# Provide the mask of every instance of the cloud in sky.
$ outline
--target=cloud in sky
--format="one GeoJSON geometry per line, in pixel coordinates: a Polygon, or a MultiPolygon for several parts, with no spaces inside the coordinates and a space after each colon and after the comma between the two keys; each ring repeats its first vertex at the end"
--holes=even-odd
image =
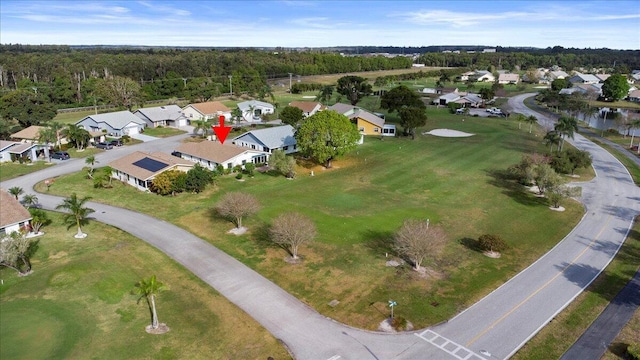
{"type": "Polygon", "coordinates": [[[448,45],[524,46],[543,47],[552,46],[633,49],[640,49],[640,12],[636,1],[506,1],[490,2],[468,1],[299,1],[289,0],[267,1],[153,1],[53,1],[3,0],[0,16],[0,43],[94,45],[210,46],[303,47],[373,45],[410,46],[448,45]]]}

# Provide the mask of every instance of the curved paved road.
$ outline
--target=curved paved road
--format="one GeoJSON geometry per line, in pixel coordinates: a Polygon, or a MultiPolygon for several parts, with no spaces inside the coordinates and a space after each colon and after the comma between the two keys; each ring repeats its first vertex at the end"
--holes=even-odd
{"type": "MultiPolygon", "coordinates": [[[[624,167],[605,151],[576,134],[575,145],[592,153],[598,178],[583,185],[583,200],[588,212],[573,231],[550,252],[485,298],[444,324],[411,334],[380,334],[347,327],[317,313],[268,280],[204,241],[177,227],[149,216],[102,204],[90,203],[96,219],[127,231],[155,246],[183,265],[253,317],[275,336],[283,341],[297,359],[481,359],[508,358],[580,293],[610,261],[623,241],[635,214],[640,213],[640,191],[633,184],[624,167]]],[[[20,186],[28,190],[39,180],[79,170],[83,165],[82,160],[72,160],[60,165],[1,183],[2,187],[20,186]]],[[[184,135],[166,140],[159,140],[106,152],[96,157],[102,163],[106,163],[128,151],[137,150],[170,152],[184,135]]],[[[43,194],[37,195],[45,208],[51,209],[60,202],[60,198],[43,194]]],[[[534,113],[522,106],[523,97],[514,98],[514,107],[525,114],[534,113]]]]}

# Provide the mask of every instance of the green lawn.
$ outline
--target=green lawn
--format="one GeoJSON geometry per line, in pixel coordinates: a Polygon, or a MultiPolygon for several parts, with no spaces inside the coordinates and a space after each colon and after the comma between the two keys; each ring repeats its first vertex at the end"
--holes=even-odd
{"type": "Polygon", "coordinates": [[[186,131],[175,128],[167,127],[157,127],[155,128],[145,128],[144,130],[144,134],[146,135],[163,138],[169,137],[182,134],[186,131]]]}
{"type": "MultiPolygon", "coordinates": [[[[561,357],[598,316],[615,296],[630,280],[637,270],[640,263],[640,223],[636,222],[634,227],[618,255],[594,282],[548,325],[544,328],[521,349],[512,359],[519,360],[532,359],[557,359],[561,357]]],[[[604,359],[617,359],[624,358],[622,354],[628,344],[635,342],[640,342],[640,312],[636,311],[635,315],[605,354],[604,359]]]]}
{"type": "Polygon", "coordinates": [[[46,234],[39,238],[39,247],[33,259],[33,274],[19,278],[13,270],[3,268],[0,272],[3,283],[0,287],[0,359],[265,359],[270,356],[276,359],[291,358],[283,346],[255,321],[189,272],[149,245],[115,228],[93,222],[85,229],[89,236],[81,241],[73,238],[74,231],[61,225],[61,215],[49,213],[54,223],[44,228],[46,234]],[[172,330],[162,335],[148,335],[143,328],[150,323],[149,310],[144,301],[137,304],[137,298],[130,293],[136,282],[154,274],[169,288],[157,297],[158,320],[167,324],[172,330]]]}
{"type": "Polygon", "coordinates": [[[50,191],[64,196],[72,192],[92,196],[97,200],[142,211],[184,227],[247,264],[322,313],[354,326],[373,329],[386,317],[386,302],[393,297],[399,304],[397,312],[419,328],[445,320],[483,296],[543,254],[567,234],[582,216],[583,206],[573,201],[565,201],[566,213],[551,212],[546,201],[525,192],[522,187],[505,179],[504,169],[520,160],[523,152],[544,151],[540,134],[519,130],[516,124],[503,119],[468,118],[465,122],[443,110],[430,109],[430,119],[427,128],[450,128],[478,134],[469,138],[439,138],[419,135],[415,141],[404,138],[369,138],[350,155],[335,162],[332,170],[314,167],[315,177],[309,176],[311,168],[300,168],[296,180],[260,174],[240,183],[231,176],[219,179],[218,185],[200,194],[181,194],[177,197],[164,197],[142,193],[118,183],[113,189],[95,190],[81,172],[58,179],[50,191]],[[421,278],[406,266],[394,269],[385,266],[386,254],[393,255],[389,242],[391,236],[407,218],[429,219],[444,226],[450,239],[446,254],[434,264],[426,264],[434,269],[433,276],[421,278]],[[282,261],[288,254],[265,241],[264,228],[275,216],[286,211],[298,211],[311,217],[318,226],[319,235],[315,243],[299,250],[305,260],[302,266],[292,266],[282,261]],[[262,211],[244,221],[251,230],[246,236],[237,237],[225,234],[232,224],[217,217],[211,210],[220,196],[229,191],[243,191],[255,195],[262,204],[262,211]],[[482,233],[497,233],[512,246],[499,260],[487,258],[469,244],[482,233]],[[333,308],[326,305],[334,298],[341,304],[333,308]]]}
{"type": "Polygon", "coordinates": [[[48,166],[52,166],[54,163],[49,163],[45,161],[36,161],[38,162],[27,164],[21,164],[17,162],[4,162],[0,163],[0,181],[4,181],[20,176],[34,172],[42,169],[48,166]]]}

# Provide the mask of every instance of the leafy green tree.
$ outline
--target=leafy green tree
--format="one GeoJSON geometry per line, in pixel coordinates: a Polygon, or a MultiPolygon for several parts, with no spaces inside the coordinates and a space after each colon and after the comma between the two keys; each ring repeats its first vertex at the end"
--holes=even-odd
{"type": "Polygon", "coordinates": [[[0,115],[7,120],[17,120],[23,128],[33,125],[41,125],[52,119],[56,116],[56,109],[54,104],[49,101],[47,97],[32,91],[18,89],[5,94],[0,99],[0,115]]]}
{"type": "Polygon", "coordinates": [[[485,87],[481,89],[480,88],[479,93],[482,99],[486,100],[490,100],[494,98],[495,96],[495,92],[494,90],[490,88],[485,87]]]}
{"type": "Polygon", "coordinates": [[[333,95],[334,87],[335,86],[329,85],[324,85],[320,90],[317,96],[316,95],[315,101],[318,101],[326,105],[328,105],[333,95]]]}
{"type": "Polygon", "coordinates": [[[566,154],[570,162],[571,166],[570,172],[572,176],[577,168],[586,168],[592,165],[592,158],[589,152],[573,148],[571,149],[567,149],[566,154]]]}
{"type": "Polygon", "coordinates": [[[562,151],[565,139],[565,138],[569,138],[574,139],[574,133],[578,131],[578,126],[576,118],[565,116],[561,116],[558,120],[553,129],[561,135],[562,139],[560,146],[560,151],[562,151]]]}
{"type": "Polygon", "coordinates": [[[270,239],[274,242],[283,246],[287,246],[293,259],[298,259],[298,250],[300,246],[313,241],[317,234],[316,226],[311,219],[299,213],[284,213],[275,218],[269,230],[270,235],[270,239]]]}
{"type": "Polygon", "coordinates": [[[267,84],[266,84],[261,87],[260,88],[258,92],[258,98],[263,101],[267,99],[267,98],[271,100],[271,101],[275,101],[275,96],[273,92],[273,89],[267,84]]]}
{"type": "Polygon", "coordinates": [[[552,90],[557,92],[563,89],[567,88],[568,82],[566,79],[554,79],[551,84],[551,88],[552,90]]]}
{"type": "Polygon", "coordinates": [[[279,172],[288,178],[294,178],[296,174],[295,171],[296,160],[291,156],[287,156],[284,151],[280,150],[275,150],[270,157],[269,161],[272,166],[279,172]]]}
{"type": "Polygon", "coordinates": [[[223,217],[231,219],[238,229],[242,228],[242,222],[243,218],[256,213],[260,208],[260,204],[254,196],[249,194],[238,192],[229,192],[220,199],[216,205],[216,211],[223,217]]]}
{"type": "Polygon", "coordinates": [[[488,234],[482,234],[478,239],[478,244],[480,248],[484,251],[495,252],[501,252],[507,249],[508,247],[507,243],[498,235],[488,234]]]}
{"type": "Polygon", "coordinates": [[[200,193],[205,189],[207,185],[211,184],[214,180],[214,173],[198,164],[196,164],[193,168],[189,170],[184,178],[185,190],[195,193],[200,193]]]}
{"type": "Polygon", "coordinates": [[[17,199],[18,201],[20,194],[21,196],[24,192],[24,191],[21,187],[15,186],[8,189],[8,193],[14,196],[16,201],[17,199]]]}
{"type": "Polygon", "coordinates": [[[367,79],[362,77],[350,75],[339,78],[337,84],[337,92],[343,95],[348,98],[351,104],[355,106],[363,97],[368,95],[372,93],[372,88],[371,84],[369,84],[367,79]]]}
{"type": "Polygon", "coordinates": [[[625,76],[620,74],[614,74],[607,78],[602,86],[602,94],[604,98],[608,101],[617,101],[626,97],[628,93],[630,87],[625,76]]]}
{"type": "Polygon", "coordinates": [[[73,237],[80,238],[84,238],[88,235],[84,233],[83,234],[81,226],[88,224],[88,216],[96,210],[86,207],[85,204],[92,198],[90,197],[78,198],[77,194],[73,193],[70,197],[64,199],[62,203],[55,207],[59,210],[64,210],[68,213],[64,214],[63,220],[67,225],[67,229],[77,225],[77,234],[73,237]]]}
{"type": "Polygon", "coordinates": [[[557,174],[549,164],[542,164],[536,166],[532,168],[532,177],[538,189],[540,195],[544,195],[546,190],[554,186],[558,185],[562,182],[562,178],[557,174]]]}
{"type": "Polygon", "coordinates": [[[150,190],[160,195],[171,195],[175,196],[175,194],[184,191],[184,181],[180,181],[180,178],[186,176],[184,173],[178,170],[169,170],[161,173],[154,177],[151,184],[150,190]]]}
{"type": "Polygon", "coordinates": [[[244,169],[249,176],[252,177],[254,176],[254,172],[256,167],[254,163],[246,163],[244,167],[244,169]]]}
{"type": "Polygon", "coordinates": [[[31,274],[32,267],[30,259],[37,249],[38,242],[32,242],[32,238],[27,238],[26,234],[19,232],[13,232],[10,234],[5,234],[0,240],[0,267],[5,267],[10,268],[18,272],[21,276],[25,276],[31,274]]]}
{"type": "Polygon", "coordinates": [[[560,207],[560,202],[565,199],[571,197],[576,197],[581,195],[581,187],[572,187],[560,184],[556,184],[548,189],[547,193],[547,197],[552,207],[556,209],[560,207]]]}
{"type": "Polygon", "coordinates": [[[40,233],[42,227],[51,223],[51,221],[48,217],[47,213],[44,210],[32,207],[28,210],[32,218],[30,221],[32,232],[37,234],[40,233]]]}
{"type": "Polygon", "coordinates": [[[422,263],[427,259],[434,261],[443,251],[447,242],[446,234],[441,226],[430,226],[428,220],[426,221],[412,219],[405,221],[394,237],[394,247],[401,256],[408,258],[409,261],[414,264],[414,269],[419,272],[422,268],[422,263]]]}
{"type": "Polygon", "coordinates": [[[310,157],[319,164],[324,164],[326,168],[330,168],[332,160],[343,155],[357,146],[356,142],[360,139],[360,134],[355,125],[349,121],[347,117],[334,111],[325,110],[317,113],[309,117],[300,127],[295,135],[298,147],[303,155],[310,157]]]}
{"type": "Polygon", "coordinates": [[[125,107],[131,111],[132,107],[141,100],[141,90],[138,83],[127,77],[115,76],[114,77],[100,80],[96,86],[96,90],[100,97],[107,100],[110,103],[120,107],[125,107]]]}
{"type": "Polygon", "coordinates": [[[304,114],[302,109],[296,107],[290,106],[286,106],[280,113],[280,118],[283,123],[296,127],[299,122],[304,118],[304,114]]]}
{"type": "Polygon", "coordinates": [[[406,135],[410,135],[412,138],[412,140],[415,139],[415,132],[416,128],[420,127],[425,125],[427,121],[427,116],[424,107],[406,107],[399,110],[400,116],[400,124],[403,128],[406,135]]]}
{"type": "Polygon", "coordinates": [[[156,275],[152,275],[149,279],[141,279],[135,286],[133,293],[140,296],[138,299],[138,304],[143,298],[146,300],[152,315],[152,322],[150,326],[151,329],[158,329],[160,325],[158,319],[155,301],[156,296],[162,291],[167,290],[163,283],[158,281],[156,275]]]}
{"type": "Polygon", "coordinates": [[[399,111],[404,108],[410,107],[421,108],[426,108],[419,95],[414,91],[404,85],[400,85],[383,94],[381,98],[381,108],[389,110],[389,112],[399,111]]]}

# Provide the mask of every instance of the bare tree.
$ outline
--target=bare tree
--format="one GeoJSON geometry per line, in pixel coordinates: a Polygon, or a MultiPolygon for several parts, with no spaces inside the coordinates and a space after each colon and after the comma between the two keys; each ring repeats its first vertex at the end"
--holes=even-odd
{"type": "Polygon", "coordinates": [[[233,221],[237,228],[242,228],[242,219],[259,211],[260,205],[257,199],[253,196],[249,194],[238,192],[229,192],[220,199],[216,206],[216,209],[219,214],[224,217],[229,218],[233,221]]]}
{"type": "Polygon", "coordinates": [[[430,226],[428,221],[423,221],[411,219],[405,221],[403,225],[395,235],[395,247],[399,254],[408,258],[414,265],[414,269],[419,271],[423,262],[426,258],[434,259],[443,251],[447,241],[445,231],[439,226],[430,226]]]}
{"type": "Polygon", "coordinates": [[[312,220],[302,214],[293,212],[282,214],[275,218],[270,229],[271,240],[276,243],[281,245],[288,246],[293,259],[298,259],[298,250],[299,246],[310,242],[316,237],[317,233],[316,227],[312,220]]]}

